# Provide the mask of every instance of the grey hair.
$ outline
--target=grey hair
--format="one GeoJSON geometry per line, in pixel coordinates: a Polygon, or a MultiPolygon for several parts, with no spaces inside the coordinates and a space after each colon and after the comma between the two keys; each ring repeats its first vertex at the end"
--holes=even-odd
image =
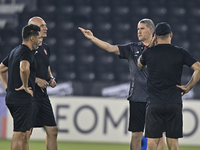
{"type": "Polygon", "coordinates": [[[152,20],[150,19],[145,18],[141,20],[140,19],[139,23],[143,23],[148,27],[146,28],[153,29],[154,31],[155,27],[155,26],[152,20]]]}

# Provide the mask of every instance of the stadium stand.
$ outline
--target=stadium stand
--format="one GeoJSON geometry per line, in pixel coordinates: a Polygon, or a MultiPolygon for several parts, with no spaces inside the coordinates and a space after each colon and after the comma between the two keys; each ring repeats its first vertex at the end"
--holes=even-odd
{"type": "MultiPolygon", "coordinates": [[[[200,37],[200,22],[199,18],[200,14],[200,2],[197,0],[190,1],[186,0],[180,0],[176,1],[172,0],[153,0],[150,2],[147,0],[136,0],[132,1],[126,0],[102,0],[98,1],[94,0],[31,0],[28,2],[24,0],[15,0],[13,5],[11,0],[2,0],[0,3],[0,46],[1,53],[0,58],[1,61],[9,52],[12,48],[21,43],[21,28],[26,25],[29,18],[36,15],[40,16],[46,21],[48,28],[48,37],[44,40],[49,46],[51,50],[51,68],[54,75],[57,79],[58,83],[69,81],[73,83],[79,92],[75,92],[74,95],[78,95],[89,96],[94,95],[99,96],[99,94],[103,87],[121,84],[129,82],[129,71],[127,62],[118,58],[118,57],[101,50],[90,41],[86,39],[78,29],[79,26],[92,30],[95,35],[101,39],[113,44],[124,44],[133,41],[137,41],[137,24],[140,19],[145,18],[151,18],[156,23],[163,21],[167,22],[171,25],[174,35],[172,42],[187,49],[200,61],[200,55],[199,51],[200,47],[199,41],[200,37]],[[95,84],[95,92],[90,86],[95,84]],[[6,11],[8,7],[10,11],[6,11]],[[80,89],[80,87],[85,87],[80,89]]],[[[184,68],[183,82],[185,84],[191,74],[191,70],[184,68]]]]}

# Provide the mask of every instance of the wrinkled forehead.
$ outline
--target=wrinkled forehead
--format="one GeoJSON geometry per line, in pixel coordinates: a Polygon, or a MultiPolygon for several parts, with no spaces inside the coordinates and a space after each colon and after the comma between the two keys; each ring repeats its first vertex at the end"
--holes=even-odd
{"type": "Polygon", "coordinates": [[[138,26],[138,28],[147,28],[147,25],[144,23],[140,23],[139,21],[138,26]]]}

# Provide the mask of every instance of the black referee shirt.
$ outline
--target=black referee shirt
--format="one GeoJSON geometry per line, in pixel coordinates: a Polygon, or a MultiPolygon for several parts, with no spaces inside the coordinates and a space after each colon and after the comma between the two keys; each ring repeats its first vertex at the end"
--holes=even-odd
{"type": "Polygon", "coordinates": [[[36,67],[36,63],[34,59],[34,51],[32,51],[25,45],[19,45],[11,51],[9,55],[3,60],[3,64],[8,67],[8,84],[6,98],[6,104],[17,104],[15,105],[21,104],[30,103],[32,98],[32,96],[24,91],[25,90],[16,91],[15,88],[18,88],[22,86],[22,83],[20,75],[20,62],[23,60],[27,60],[30,64],[30,72],[28,86],[33,88],[32,89],[34,92],[35,86],[35,81],[36,67]]]}
{"type": "Polygon", "coordinates": [[[147,79],[148,73],[146,69],[141,70],[137,65],[137,61],[142,52],[145,48],[145,46],[141,43],[143,42],[133,42],[128,44],[122,45],[118,45],[120,51],[120,55],[119,57],[123,59],[127,59],[129,64],[130,78],[130,86],[128,100],[130,100],[136,102],[146,102],[147,100],[147,79]]]}
{"type": "MultiPolygon", "coordinates": [[[[48,81],[48,67],[50,64],[49,60],[50,56],[50,52],[49,48],[46,43],[42,43],[42,46],[41,46],[37,49],[35,53],[35,57],[37,65],[36,77],[43,79],[47,81],[48,81]]],[[[43,96],[41,97],[47,96],[47,92],[46,89],[44,89],[40,88],[36,83],[35,85],[35,92],[34,96],[35,100],[39,100],[41,96],[43,96]]]]}
{"type": "Polygon", "coordinates": [[[149,96],[148,100],[150,100],[150,104],[156,104],[175,103],[182,103],[181,93],[181,89],[175,86],[177,85],[181,85],[181,77],[182,73],[183,65],[188,65],[186,66],[191,67],[196,61],[188,51],[182,48],[168,44],[160,44],[156,46],[151,48],[147,48],[143,53],[141,59],[142,66],[143,65],[147,65],[147,68],[149,73],[148,82],[147,80],[148,92],[149,96]]]}

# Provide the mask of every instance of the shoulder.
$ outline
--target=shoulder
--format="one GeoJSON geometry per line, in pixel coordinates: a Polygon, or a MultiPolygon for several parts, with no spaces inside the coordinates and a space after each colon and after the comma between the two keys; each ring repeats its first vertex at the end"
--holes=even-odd
{"type": "Polygon", "coordinates": [[[138,46],[141,47],[143,45],[142,42],[133,42],[129,43],[129,45],[133,46],[137,46],[136,47],[138,46]]]}
{"type": "Polygon", "coordinates": [[[49,51],[49,46],[45,43],[43,42],[41,46],[36,50],[41,51],[46,50],[49,54],[50,49],[49,51]]]}
{"type": "Polygon", "coordinates": [[[24,45],[20,45],[15,48],[16,49],[23,51],[31,51],[28,46],[24,45]]]}
{"type": "Polygon", "coordinates": [[[42,44],[42,48],[43,47],[47,49],[49,49],[49,47],[44,41],[42,44]]]}
{"type": "Polygon", "coordinates": [[[146,50],[145,48],[143,52],[153,51],[157,49],[155,48],[158,46],[153,46],[155,47],[147,47],[146,50]]]}
{"type": "Polygon", "coordinates": [[[29,54],[29,55],[33,53],[34,52],[27,47],[29,46],[24,45],[20,45],[20,46],[16,48],[20,51],[21,51],[22,54],[29,54]]]}
{"type": "Polygon", "coordinates": [[[48,48],[48,44],[44,42],[42,44],[43,46],[47,46],[48,48]]]}
{"type": "Polygon", "coordinates": [[[142,42],[129,42],[131,43],[122,44],[118,44],[118,47],[123,47],[130,48],[137,47],[141,47],[142,46],[142,42]]]}
{"type": "Polygon", "coordinates": [[[171,46],[173,49],[182,50],[187,50],[182,47],[175,45],[171,44],[171,46]]]}
{"type": "Polygon", "coordinates": [[[191,53],[189,51],[182,47],[174,45],[172,45],[172,46],[174,50],[178,50],[183,53],[191,53]]]}

